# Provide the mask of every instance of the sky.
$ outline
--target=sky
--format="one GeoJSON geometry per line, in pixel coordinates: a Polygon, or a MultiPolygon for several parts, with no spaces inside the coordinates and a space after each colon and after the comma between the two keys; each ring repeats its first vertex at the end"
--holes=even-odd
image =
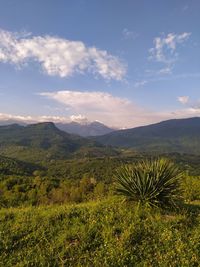
{"type": "Polygon", "coordinates": [[[200,116],[200,0],[101,0],[0,0],[0,120],[22,120],[27,122],[44,121],[64,122],[75,121],[82,122],[99,121],[111,127],[126,128],[149,124],[169,119],[200,116]]]}

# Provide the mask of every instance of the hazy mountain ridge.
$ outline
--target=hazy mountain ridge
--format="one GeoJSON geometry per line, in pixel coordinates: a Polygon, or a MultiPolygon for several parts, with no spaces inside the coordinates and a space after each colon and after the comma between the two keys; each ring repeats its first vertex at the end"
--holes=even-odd
{"type": "Polygon", "coordinates": [[[56,126],[60,129],[66,132],[71,133],[77,134],[84,137],[93,136],[97,136],[107,134],[114,131],[114,129],[110,128],[107,126],[101,123],[96,121],[89,123],[84,123],[84,124],[73,121],[69,123],[56,123],[56,126]]]}
{"type": "MultiPolygon", "coordinates": [[[[97,136],[107,134],[116,130],[117,129],[111,128],[109,127],[100,122],[96,121],[90,122],[84,122],[70,121],[72,122],[64,123],[55,123],[56,127],[61,130],[71,134],[75,134],[79,135],[83,137],[93,136],[97,136]]],[[[30,125],[29,123],[21,121],[13,120],[3,120],[5,121],[0,121],[0,126],[5,126],[9,125],[16,124],[23,126],[30,125]]]]}
{"type": "Polygon", "coordinates": [[[175,152],[196,154],[200,154],[200,120],[199,116],[194,118],[184,119],[175,119],[140,127],[124,130],[115,131],[115,132],[101,136],[92,138],[97,141],[105,145],[109,145],[123,147],[127,147],[132,148],[138,151],[147,152],[155,152],[168,153],[175,152]]]}
{"type": "Polygon", "coordinates": [[[75,155],[87,155],[88,153],[92,154],[93,153],[98,155],[102,153],[112,153],[111,151],[96,143],[95,141],[84,138],[77,135],[69,134],[65,132],[60,130],[51,122],[47,122],[45,123],[41,123],[24,126],[21,126],[16,124],[5,126],[0,126],[0,145],[1,149],[0,154],[6,156],[19,159],[21,160],[37,162],[43,160],[65,158],[69,158],[75,155]]]}
{"type": "Polygon", "coordinates": [[[24,126],[16,124],[0,126],[0,155],[38,163],[42,160],[60,159],[78,157],[84,157],[89,155],[96,156],[117,155],[120,151],[110,147],[129,148],[139,152],[146,152],[151,154],[156,153],[160,154],[165,153],[174,153],[174,152],[190,154],[200,154],[200,118],[190,118],[188,119],[184,119],[170,120],[146,126],[123,130],[115,131],[105,135],[86,138],[64,132],[57,128],[54,123],[50,122],[40,123],[24,126]]]}

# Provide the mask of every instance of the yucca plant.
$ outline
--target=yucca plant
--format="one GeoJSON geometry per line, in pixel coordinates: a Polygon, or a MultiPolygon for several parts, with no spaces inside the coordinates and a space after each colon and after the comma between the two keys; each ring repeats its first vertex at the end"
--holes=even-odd
{"type": "Polygon", "coordinates": [[[176,200],[178,200],[180,191],[180,179],[182,174],[176,165],[172,162],[167,159],[162,158],[160,159],[143,161],[134,165],[127,165],[123,166],[117,171],[116,178],[117,182],[116,187],[116,192],[126,197],[130,200],[138,201],[139,203],[146,204],[150,206],[164,206],[175,205],[176,200]]]}

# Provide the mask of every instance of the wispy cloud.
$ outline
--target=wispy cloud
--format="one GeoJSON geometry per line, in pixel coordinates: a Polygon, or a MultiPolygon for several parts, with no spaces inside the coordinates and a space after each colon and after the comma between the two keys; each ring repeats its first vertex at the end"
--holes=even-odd
{"type": "Polygon", "coordinates": [[[182,104],[187,104],[189,101],[189,96],[180,96],[176,99],[182,104]]]}
{"type": "Polygon", "coordinates": [[[138,37],[138,33],[132,31],[126,28],[124,28],[122,32],[123,38],[127,40],[130,39],[134,40],[138,37]]]}
{"type": "Polygon", "coordinates": [[[74,119],[70,117],[60,116],[53,116],[43,115],[39,116],[25,115],[17,115],[4,113],[0,113],[0,121],[15,121],[21,123],[19,122],[30,123],[43,122],[47,121],[58,122],[62,122],[62,123],[71,121],[74,119]]]}
{"type": "Polygon", "coordinates": [[[200,77],[200,73],[196,72],[197,73],[187,73],[177,74],[175,75],[173,74],[169,76],[160,76],[160,71],[145,70],[147,75],[145,76],[146,80],[137,81],[134,83],[134,87],[140,87],[150,83],[154,83],[162,81],[171,81],[183,79],[199,79],[200,77]]]}
{"type": "Polygon", "coordinates": [[[138,81],[134,83],[134,87],[136,88],[141,87],[148,83],[148,81],[144,80],[140,80],[142,81],[138,81]]]}
{"type": "Polygon", "coordinates": [[[89,122],[88,118],[80,114],[76,115],[71,115],[70,118],[71,121],[81,123],[88,123],[89,122]]]}
{"type": "Polygon", "coordinates": [[[114,80],[123,80],[126,73],[126,67],[120,60],[118,57],[111,55],[105,50],[100,50],[95,47],[87,47],[82,41],[73,41],[48,35],[40,36],[33,36],[29,34],[8,32],[9,31],[0,30],[0,62],[13,64],[19,67],[23,67],[33,61],[39,63],[46,74],[53,76],[68,77],[76,73],[91,73],[96,76],[97,75],[107,80],[113,79],[114,80]]]}
{"type": "Polygon", "coordinates": [[[178,34],[170,33],[165,37],[156,37],[154,40],[154,47],[149,50],[151,58],[158,62],[167,63],[167,64],[173,62],[175,59],[172,57],[177,56],[176,51],[177,45],[182,43],[186,41],[189,37],[192,34],[190,33],[185,32],[181,34],[178,34]]]}
{"type": "Polygon", "coordinates": [[[177,46],[184,43],[186,41],[187,41],[191,34],[192,33],[185,32],[180,34],[170,33],[161,37],[156,37],[153,42],[154,43],[154,47],[150,49],[149,50],[150,55],[150,59],[156,62],[161,63],[165,66],[164,68],[160,70],[161,75],[162,74],[167,74],[171,72],[173,65],[177,59],[178,57],[177,46]]]}
{"type": "Polygon", "coordinates": [[[156,74],[160,74],[158,75],[162,74],[160,75],[171,74],[172,72],[172,66],[169,66],[162,68],[156,72],[158,73],[156,74]]]}
{"type": "Polygon", "coordinates": [[[189,4],[188,6],[187,4],[183,6],[182,9],[183,12],[187,11],[189,8],[189,4]]]}

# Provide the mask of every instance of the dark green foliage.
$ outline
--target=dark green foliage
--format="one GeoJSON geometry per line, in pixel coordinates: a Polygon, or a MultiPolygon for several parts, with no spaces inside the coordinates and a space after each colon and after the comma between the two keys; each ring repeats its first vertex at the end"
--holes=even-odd
{"type": "Polygon", "coordinates": [[[180,178],[182,177],[182,173],[180,171],[173,163],[166,159],[162,158],[162,159],[153,160],[149,160],[143,161],[134,165],[129,165],[121,167],[118,171],[116,176],[117,180],[116,192],[126,197],[131,200],[137,201],[143,204],[147,204],[151,206],[166,206],[173,205],[178,198],[180,194],[180,178]]]}
{"type": "Polygon", "coordinates": [[[0,156],[0,175],[10,175],[14,174],[19,175],[30,175],[36,170],[40,170],[45,169],[40,166],[35,164],[33,164],[6,157],[0,156]]]}
{"type": "MultiPolygon", "coordinates": [[[[93,199],[100,199],[109,194],[112,194],[114,186],[113,184],[115,171],[123,164],[137,164],[137,162],[145,159],[146,157],[139,155],[135,155],[134,157],[102,158],[91,158],[68,160],[53,160],[45,164],[43,162],[43,167],[3,157],[0,158],[0,206],[5,207],[27,205],[40,205],[57,203],[59,204],[73,202],[81,202],[93,199]],[[90,185],[84,188],[83,181],[87,180],[90,185]]],[[[191,178],[186,171],[181,183],[184,193],[183,195],[185,200],[199,200],[200,196],[198,183],[199,179],[197,176],[191,178]]],[[[198,167],[198,157],[191,156],[189,157],[177,155],[173,155],[172,159],[176,161],[181,170],[193,172],[197,173],[198,167]]]]}
{"type": "Polygon", "coordinates": [[[189,154],[171,153],[173,154],[168,154],[162,155],[170,159],[176,163],[182,170],[187,172],[191,175],[200,175],[200,155],[189,154]]]}

